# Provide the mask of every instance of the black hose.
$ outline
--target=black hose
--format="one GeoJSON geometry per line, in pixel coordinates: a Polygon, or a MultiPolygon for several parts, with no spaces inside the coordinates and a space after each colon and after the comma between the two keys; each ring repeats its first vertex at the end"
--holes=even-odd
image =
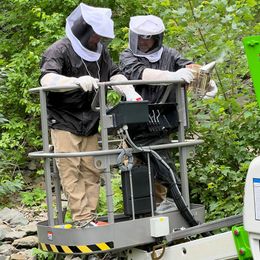
{"type": "MultiPolygon", "coordinates": [[[[169,190],[175,203],[181,214],[186,221],[191,227],[199,224],[195,219],[192,213],[186,203],[180,191],[176,182],[176,179],[172,170],[168,164],[163,160],[159,154],[152,150],[144,149],[141,147],[136,146],[130,137],[126,126],[125,125],[123,130],[124,130],[126,134],[129,144],[136,150],[140,152],[150,153],[153,158],[151,161],[155,170],[155,177],[160,180],[166,183],[169,190]]],[[[210,232],[206,232],[201,235],[205,237],[210,236],[211,234],[210,232]]]]}
{"type": "Polygon", "coordinates": [[[195,226],[199,224],[195,219],[193,215],[185,202],[176,182],[174,175],[171,168],[169,166],[159,155],[159,154],[152,150],[151,149],[151,154],[154,159],[150,161],[154,164],[152,165],[159,171],[156,171],[157,175],[156,178],[157,178],[165,183],[167,183],[167,187],[169,190],[175,203],[181,214],[190,226],[195,226]]]}
{"type": "MultiPolygon", "coordinates": [[[[155,159],[150,161],[154,163],[160,163],[165,169],[166,170],[162,170],[162,169],[157,171],[157,178],[164,182],[168,183],[167,187],[172,196],[173,199],[178,209],[183,217],[186,221],[191,227],[195,226],[199,224],[195,219],[192,213],[188,207],[182,195],[176,182],[176,180],[171,168],[169,166],[155,151],[151,150],[151,154],[154,158],[155,159]],[[165,174],[168,170],[169,174],[165,174]]],[[[201,234],[203,237],[207,237],[213,234],[210,232],[205,232],[201,234]]]]}

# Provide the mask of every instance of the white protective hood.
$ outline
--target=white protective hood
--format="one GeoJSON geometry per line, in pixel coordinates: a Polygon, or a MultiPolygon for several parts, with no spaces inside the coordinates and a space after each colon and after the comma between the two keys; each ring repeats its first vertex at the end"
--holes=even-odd
{"type": "Polygon", "coordinates": [[[72,44],[73,49],[79,56],[85,60],[90,61],[97,61],[100,57],[102,50],[102,46],[99,42],[98,47],[96,52],[89,50],[83,46],[77,37],[73,34],[71,29],[75,21],[76,21],[81,17],[83,17],[84,21],[91,26],[96,34],[103,37],[112,39],[115,37],[114,32],[114,24],[111,18],[112,13],[110,8],[101,8],[89,6],[85,4],[81,3],[66,19],[66,35],[70,40],[72,44]]]}
{"type": "Polygon", "coordinates": [[[162,33],[165,29],[165,27],[162,20],[158,17],[153,15],[145,15],[141,16],[135,16],[130,18],[130,22],[129,27],[131,31],[139,35],[157,35],[162,33]]]}
{"type": "Polygon", "coordinates": [[[157,62],[161,57],[163,50],[162,44],[163,38],[163,33],[165,29],[165,27],[163,21],[159,17],[152,15],[145,15],[143,16],[135,16],[130,18],[129,29],[130,29],[129,34],[129,46],[135,56],[139,57],[143,57],[147,58],[150,62],[157,62]],[[157,35],[157,46],[147,53],[145,53],[141,52],[138,48],[138,36],[140,35],[153,36],[157,35]]]}

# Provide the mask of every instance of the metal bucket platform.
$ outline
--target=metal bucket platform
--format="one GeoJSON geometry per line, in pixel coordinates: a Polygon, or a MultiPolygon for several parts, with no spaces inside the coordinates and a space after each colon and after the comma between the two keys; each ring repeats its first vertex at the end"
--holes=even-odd
{"type": "MultiPolygon", "coordinates": [[[[139,80],[138,81],[114,82],[100,82],[98,95],[100,107],[92,108],[100,111],[100,115],[102,150],[90,152],[66,153],[58,153],[50,152],[48,131],[46,101],[46,92],[54,90],[50,87],[35,88],[30,91],[40,91],[41,111],[41,120],[43,144],[43,151],[33,152],[28,155],[32,157],[44,159],[44,168],[46,188],[46,196],[48,211],[48,220],[37,224],[38,233],[39,247],[44,251],[53,252],[57,254],[97,254],[112,251],[120,251],[142,245],[148,245],[154,243],[175,231],[184,228],[188,228],[188,225],[179,210],[175,209],[169,212],[161,214],[156,214],[151,200],[151,213],[142,217],[136,216],[134,210],[132,216],[118,216],[114,213],[113,200],[113,193],[111,181],[111,171],[110,167],[118,164],[117,158],[122,151],[135,152],[133,148],[121,149],[110,149],[108,143],[108,130],[114,127],[120,126],[126,122],[115,120],[113,115],[109,115],[105,100],[105,87],[113,85],[142,84],[174,83],[179,85],[176,86],[176,110],[178,114],[178,127],[177,131],[178,139],[168,144],[154,145],[142,148],[154,150],[165,149],[177,149],[179,158],[182,196],[188,208],[198,223],[204,223],[204,206],[195,204],[190,204],[188,179],[187,160],[189,158],[193,148],[204,142],[201,140],[185,140],[185,130],[188,124],[187,107],[185,92],[182,82],[175,81],[167,82],[152,81],[148,82],[139,80]],[[95,166],[103,171],[105,181],[107,209],[108,215],[101,221],[106,221],[107,225],[83,228],[65,228],[64,224],[61,197],[61,191],[59,175],[55,166],[55,158],[74,157],[82,157],[85,156],[93,156],[95,159],[95,166]],[[161,236],[151,232],[152,222],[157,218],[166,217],[169,230],[170,233],[166,232],[161,236]],[[53,206],[53,199],[52,182],[55,186],[56,210],[53,206]]],[[[151,173],[149,173],[149,185],[151,188],[151,173]]],[[[131,186],[131,197],[133,197],[133,190],[131,186]]],[[[71,85],[63,88],[71,88],[71,85]]],[[[134,209],[133,201],[132,203],[132,209],[134,209]]],[[[160,122],[159,117],[157,121],[160,122]]]]}
{"type": "MultiPolygon", "coordinates": [[[[112,223],[102,226],[82,228],[65,228],[60,225],[60,227],[48,226],[48,221],[41,222],[37,224],[39,243],[40,247],[43,251],[47,251],[56,253],[73,254],[86,254],[101,253],[114,250],[121,250],[126,248],[138,246],[155,242],[155,238],[151,236],[150,222],[153,217],[148,217],[129,220],[121,220],[128,217],[122,216],[114,219],[119,222],[112,223]]],[[[164,216],[169,218],[169,224],[171,232],[177,229],[189,227],[177,209],[163,214],[155,215],[154,217],[164,216]]],[[[191,204],[191,210],[196,220],[200,223],[204,223],[204,206],[197,204],[191,204]]]]}

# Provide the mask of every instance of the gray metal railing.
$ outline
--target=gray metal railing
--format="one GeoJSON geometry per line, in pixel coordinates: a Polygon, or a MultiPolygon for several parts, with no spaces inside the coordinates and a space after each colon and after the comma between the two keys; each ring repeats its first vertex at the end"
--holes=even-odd
{"type": "MultiPolygon", "coordinates": [[[[49,151],[49,144],[46,99],[46,92],[51,91],[81,88],[78,86],[64,86],[60,87],[54,86],[34,88],[29,91],[32,92],[40,92],[41,121],[43,145],[43,151],[30,153],[28,156],[38,158],[44,158],[44,167],[46,187],[48,212],[48,221],[49,225],[54,225],[54,215],[51,184],[51,158],[72,157],[92,156],[96,157],[95,161],[101,161],[100,167],[104,170],[108,216],[108,223],[114,223],[113,194],[111,180],[110,166],[115,164],[114,156],[122,152],[122,149],[109,149],[108,130],[111,126],[112,122],[111,116],[107,115],[107,107],[106,102],[105,87],[117,85],[141,85],[162,85],[176,84],[172,87],[176,87],[176,98],[179,118],[178,137],[177,141],[169,144],[157,145],[152,145],[145,148],[154,149],[152,150],[161,149],[178,148],[179,150],[180,171],[182,194],[188,206],[190,206],[189,191],[189,186],[187,172],[188,147],[195,146],[204,142],[201,140],[185,140],[185,128],[188,122],[185,97],[185,90],[182,86],[183,82],[174,80],[168,81],[154,81],[132,80],[133,81],[110,82],[98,82],[99,88],[98,95],[99,103],[100,121],[101,129],[102,149],[101,151],[70,153],[54,153],[49,151]]],[[[61,207],[59,201],[57,201],[58,221],[61,222],[61,207]]],[[[60,178],[56,178],[57,183],[60,178]]],[[[56,183],[56,187],[60,184],[56,183]]],[[[133,149],[127,148],[131,151],[133,149]]],[[[133,211],[133,217],[135,215],[133,211]]]]}

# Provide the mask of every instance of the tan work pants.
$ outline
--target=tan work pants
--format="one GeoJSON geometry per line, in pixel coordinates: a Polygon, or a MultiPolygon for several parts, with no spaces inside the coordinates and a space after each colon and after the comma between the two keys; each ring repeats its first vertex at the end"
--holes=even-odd
{"type": "Polygon", "coordinates": [[[167,195],[167,188],[156,180],[155,181],[155,194],[156,204],[160,204],[162,201],[166,199],[167,195]]]}
{"type": "MultiPolygon", "coordinates": [[[[100,172],[94,165],[93,157],[87,156],[89,157],[81,157],[59,158],[56,159],[57,166],[59,173],[63,190],[68,200],[68,205],[72,214],[73,221],[86,220],[90,218],[92,213],[96,211],[99,197],[100,181],[100,172]]],[[[66,131],[54,129],[51,129],[51,137],[55,152],[81,152],[98,150],[98,141],[96,135],[87,137],[83,136],[78,136],[66,131]]]]}

